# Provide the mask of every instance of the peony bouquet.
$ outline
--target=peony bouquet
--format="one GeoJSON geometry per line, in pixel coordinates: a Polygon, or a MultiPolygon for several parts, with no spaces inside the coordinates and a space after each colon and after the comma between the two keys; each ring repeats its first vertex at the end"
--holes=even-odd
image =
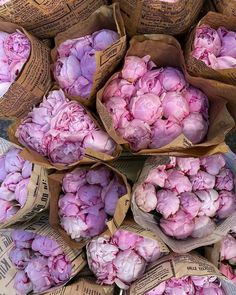
{"type": "Polygon", "coordinates": [[[27,188],[30,180],[32,169],[32,164],[29,162],[24,160],[19,154],[21,150],[16,148],[10,148],[6,154],[0,156],[0,211],[0,223],[4,222],[12,217],[17,213],[19,209],[23,208],[27,200],[28,195],[27,188]]]}
{"type": "Polygon", "coordinates": [[[2,97],[8,90],[12,84],[16,80],[20,73],[24,65],[28,59],[30,55],[31,49],[31,45],[29,40],[23,32],[17,30],[13,33],[0,32],[0,97],[2,97]]]}
{"type": "Polygon", "coordinates": [[[118,33],[114,31],[106,29],[104,29],[85,36],[79,38],[66,40],[65,42],[61,43],[57,50],[57,58],[55,63],[53,72],[55,80],[57,81],[59,85],[65,92],[67,94],[71,96],[79,96],[85,100],[89,98],[92,89],[94,77],[96,72],[96,57],[95,55],[97,51],[102,51],[106,49],[119,39],[118,33]]]}
{"type": "Polygon", "coordinates": [[[150,170],[145,180],[136,187],[134,193],[134,201],[139,208],[143,211],[154,215],[161,229],[166,235],[182,240],[188,237],[199,238],[205,237],[212,234],[215,229],[218,222],[230,216],[236,209],[236,197],[234,191],[234,177],[231,171],[227,166],[223,154],[218,154],[199,158],[188,158],[170,157],[170,161],[166,164],[157,166],[150,170]]]}
{"type": "Polygon", "coordinates": [[[184,295],[210,295],[208,294],[217,295],[226,295],[226,294],[221,286],[221,284],[218,279],[214,276],[185,276],[181,278],[173,278],[165,281],[160,284],[155,288],[150,291],[145,293],[144,295],[175,295],[179,294],[184,295]]]}
{"type": "Polygon", "coordinates": [[[75,101],[69,101],[65,96],[62,90],[53,90],[44,98],[42,103],[31,111],[21,122],[15,134],[21,144],[37,152],[48,159],[51,163],[58,164],[69,165],[79,161],[85,156],[87,149],[107,155],[112,155],[116,152],[117,146],[113,140],[99,127],[97,123],[79,103],[75,101]]]}
{"type": "Polygon", "coordinates": [[[221,260],[220,267],[220,271],[229,279],[236,283],[236,227],[235,230],[234,230],[222,239],[221,243],[220,252],[220,262],[221,260]]]}
{"type": "Polygon", "coordinates": [[[157,149],[169,144],[182,134],[190,141],[195,144],[202,142],[207,134],[209,123],[208,116],[209,102],[207,96],[200,90],[188,84],[183,74],[179,69],[171,67],[158,68],[155,63],[150,60],[150,56],[145,56],[141,58],[137,56],[127,56],[122,70],[114,76],[104,89],[102,96],[102,102],[108,112],[112,118],[114,128],[117,134],[130,144],[131,150],[136,152],[145,149],[157,149]]]}
{"type": "Polygon", "coordinates": [[[132,232],[120,229],[110,238],[106,236],[93,239],[87,246],[87,257],[89,266],[97,278],[98,283],[110,285],[114,283],[118,285],[120,288],[125,289],[129,288],[129,285],[143,274],[148,264],[160,258],[163,254],[160,250],[159,244],[156,240],[138,235],[132,232]]]}
{"type": "Polygon", "coordinates": [[[203,62],[209,67],[216,70],[236,68],[236,32],[230,31],[223,27],[219,27],[218,29],[214,29],[207,25],[202,25],[196,29],[196,32],[193,47],[192,56],[199,60],[203,62]]]}
{"type": "Polygon", "coordinates": [[[84,239],[93,237],[103,232],[106,227],[106,223],[115,213],[119,198],[127,194],[127,188],[123,180],[110,168],[104,165],[100,165],[91,169],[77,168],[63,176],[62,187],[63,193],[60,197],[58,202],[60,223],[62,227],[71,238],[78,242],[84,239]]]}
{"type": "Polygon", "coordinates": [[[72,272],[72,264],[69,258],[55,240],[30,232],[22,230],[16,230],[12,232],[12,237],[15,247],[10,251],[9,256],[12,262],[18,270],[14,279],[14,287],[18,294],[27,294],[31,292],[42,292],[54,286],[63,284],[69,280],[72,272]]]}

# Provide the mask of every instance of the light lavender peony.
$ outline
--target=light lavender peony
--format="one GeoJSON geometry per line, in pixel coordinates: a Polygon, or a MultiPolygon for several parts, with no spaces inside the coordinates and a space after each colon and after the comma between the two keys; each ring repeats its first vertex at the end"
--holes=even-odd
{"type": "Polygon", "coordinates": [[[66,40],[65,42],[61,43],[57,50],[57,58],[55,63],[53,72],[55,80],[56,80],[61,88],[68,94],[72,96],[79,96],[86,101],[89,97],[92,89],[93,84],[93,80],[96,72],[96,56],[95,58],[96,51],[103,51],[109,47],[119,39],[119,34],[109,29],[104,29],[85,36],[79,38],[66,40]]]}
{"type": "Polygon", "coordinates": [[[38,107],[34,107],[32,111],[28,115],[21,123],[16,132],[16,135],[19,141],[25,146],[32,149],[42,155],[46,157],[53,163],[62,164],[66,165],[75,163],[83,158],[87,148],[109,155],[112,155],[116,147],[115,143],[104,131],[100,129],[84,108],[77,101],[69,101],[65,96],[62,90],[54,90],[49,93],[38,107]]]}

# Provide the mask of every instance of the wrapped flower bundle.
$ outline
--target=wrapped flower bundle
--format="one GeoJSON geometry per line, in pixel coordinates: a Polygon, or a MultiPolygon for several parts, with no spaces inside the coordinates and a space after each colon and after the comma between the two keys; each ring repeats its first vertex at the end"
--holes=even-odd
{"type": "Polygon", "coordinates": [[[219,27],[218,29],[214,29],[207,25],[202,25],[196,29],[196,31],[193,48],[192,55],[199,60],[203,62],[209,67],[216,70],[234,68],[236,68],[236,34],[234,31],[230,31],[223,27],[219,27]]]}
{"type": "Polygon", "coordinates": [[[95,55],[96,51],[102,51],[110,46],[119,39],[118,33],[114,31],[105,29],[90,34],[80,38],[70,39],[60,44],[60,45],[57,49],[57,57],[56,61],[54,65],[54,71],[53,71],[55,80],[57,81],[59,85],[65,92],[67,94],[71,96],[79,96],[85,100],[89,98],[92,89],[93,81],[96,70],[96,57],[95,55]]]}
{"type": "Polygon", "coordinates": [[[150,291],[145,293],[144,295],[175,295],[179,294],[188,295],[205,295],[209,294],[216,295],[226,295],[226,294],[221,286],[221,284],[217,277],[213,276],[185,276],[181,278],[175,278],[167,280],[160,284],[155,288],[150,291]]]}
{"type": "Polygon", "coordinates": [[[12,262],[17,268],[18,270],[14,279],[14,287],[18,294],[27,294],[31,292],[42,292],[54,286],[62,284],[69,280],[72,270],[72,263],[56,241],[50,238],[22,230],[15,230],[12,234],[12,238],[14,242],[15,246],[10,252],[9,255],[12,262]]]}
{"type": "Polygon", "coordinates": [[[32,165],[30,162],[26,161],[19,155],[21,149],[14,148],[10,148],[6,154],[0,156],[0,211],[0,221],[1,223],[7,220],[12,217],[17,213],[19,209],[24,207],[28,196],[27,189],[29,183],[32,170],[32,165]]]}
{"type": "Polygon", "coordinates": [[[167,145],[182,134],[194,144],[202,142],[207,134],[209,122],[208,121],[208,112],[209,104],[207,96],[200,90],[188,84],[182,72],[176,68],[170,67],[159,68],[150,60],[150,56],[145,56],[142,58],[135,56],[127,56],[122,71],[116,74],[103,91],[102,102],[112,118],[114,128],[118,135],[128,142],[132,150],[136,152],[145,149],[156,149],[167,145]]]}
{"type": "Polygon", "coordinates": [[[31,46],[30,41],[25,34],[18,30],[13,33],[0,32],[0,97],[2,97],[8,90],[12,84],[18,77],[24,65],[28,59],[30,55],[31,50],[31,46]]]}
{"type": "Polygon", "coordinates": [[[104,165],[100,165],[91,169],[78,168],[69,173],[65,174],[62,181],[62,188],[63,192],[58,201],[60,223],[62,227],[71,238],[78,242],[84,239],[93,237],[100,234],[105,230],[109,216],[113,216],[116,210],[117,204],[120,198],[128,193],[126,185],[120,177],[111,169],[104,165]]]}
{"type": "Polygon", "coordinates": [[[132,283],[128,292],[126,292],[130,295],[186,295],[224,295],[235,294],[236,286],[221,274],[215,266],[198,254],[194,253],[178,254],[173,252],[168,255],[166,255],[151,263],[146,270],[146,272],[134,282],[132,283]]]}
{"type": "Polygon", "coordinates": [[[217,223],[221,220],[231,216],[236,209],[236,197],[234,191],[234,177],[231,171],[227,166],[222,154],[198,158],[180,158],[170,157],[170,161],[166,164],[157,166],[149,171],[147,177],[135,188],[134,195],[134,202],[142,211],[151,213],[155,215],[162,231],[167,235],[182,240],[188,237],[199,238],[205,237],[212,234],[215,229],[217,223]]]}
{"type": "Polygon", "coordinates": [[[236,283],[236,232],[232,231],[231,233],[224,237],[220,243],[220,262],[221,260],[220,267],[220,271],[227,277],[235,283],[236,283]]]}
{"type": "Polygon", "coordinates": [[[21,144],[35,151],[48,159],[51,163],[56,164],[70,165],[83,159],[86,153],[86,149],[91,149],[97,156],[96,152],[102,154],[104,160],[106,160],[106,155],[110,159],[113,155],[117,153],[117,146],[113,140],[99,127],[97,123],[77,101],[69,101],[65,96],[62,90],[55,90],[50,92],[40,105],[34,108],[21,122],[15,134],[21,144]]]}
{"type": "Polygon", "coordinates": [[[148,264],[156,260],[161,257],[163,253],[161,252],[157,241],[153,239],[141,236],[132,232],[120,229],[110,238],[106,236],[93,239],[87,246],[87,257],[89,266],[97,278],[98,283],[110,285],[114,283],[123,289],[127,289],[129,285],[143,274],[148,264]]]}

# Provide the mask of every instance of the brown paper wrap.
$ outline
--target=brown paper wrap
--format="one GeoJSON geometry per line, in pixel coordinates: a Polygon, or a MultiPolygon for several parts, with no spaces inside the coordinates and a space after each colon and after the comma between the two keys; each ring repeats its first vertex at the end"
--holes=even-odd
{"type": "MultiPolygon", "coordinates": [[[[51,226],[56,230],[69,245],[73,248],[81,249],[89,240],[82,240],[81,242],[77,242],[70,237],[66,232],[60,225],[60,219],[58,213],[59,209],[58,208],[58,202],[62,189],[62,180],[66,173],[60,172],[62,173],[57,173],[49,175],[49,187],[51,192],[50,205],[51,210],[50,211],[49,221],[51,226]]],[[[104,165],[111,169],[120,179],[125,185],[128,193],[120,197],[117,203],[115,212],[113,217],[106,222],[108,229],[104,232],[109,235],[113,234],[120,226],[125,218],[127,212],[129,208],[130,204],[131,189],[127,181],[126,177],[117,170],[111,166],[106,164],[98,163],[90,167],[83,166],[81,169],[97,169],[100,165],[104,165]]]]}
{"type": "MultiPolygon", "coordinates": [[[[84,255],[82,251],[76,250],[71,250],[61,238],[56,231],[55,231],[49,226],[47,214],[42,214],[32,221],[18,227],[17,228],[33,232],[40,235],[49,237],[57,241],[57,242],[63,250],[72,263],[72,271],[71,278],[81,271],[86,264],[86,260],[84,255]]],[[[14,278],[17,272],[17,270],[11,261],[9,257],[9,253],[14,246],[14,244],[11,238],[11,229],[0,230],[0,251],[1,255],[0,262],[1,291],[2,294],[10,295],[17,294],[13,286],[14,282],[14,278]]],[[[52,290],[56,289],[54,287],[52,290]]]]}
{"type": "Polygon", "coordinates": [[[169,3],[157,0],[151,0],[147,1],[143,0],[113,0],[113,2],[119,2],[122,14],[128,34],[131,36],[138,34],[148,34],[161,33],[173,35],[184,33],[190,27],[197,17],[202,5],[204,1],[202,0],[196,0],[192,1],[184,0],[180,0],[175,3],[169,3]]]}
{"type": "Polygon", "coordinates": [[[212,0],[213,3],[217,11],[226,15],[231,16],[232,16],[236,17],[236,2],[233,0],[212,0]]]}
{"type": "MultiPolygon", "coordinates": [[[[190,76],[186,73],[184,59],[180,45],[174,37],[163,35],[140,35],[132,38],[130,42],[130,46],[127,52],[126,56],[134,55],[137,56],[142,57],[146,55],[151,55],[151,60],[156,63],[158,67],[169,66],[180,67],[185,75],[186,80],[192,85],[202,90],[208,97],[210,102],[209,117],[209,122],[210,124],[207,136],[204,142],[199,144],[193,144],[185,137],[181,135],[169,144],[158,149],[148,149],[142,150],[134,154],[139,155],[143,154],[148,155],[165,154],[186,155],[186,154],[198,156],[211,153],[216,153],[222,150],[217,146],[221,143],[224,142],[225,136],[234,126],[235,124],[226,107],[226,99],[233,100],[232,92],[228,91],[227,85],[217,82],[190,76]]],[[[96,104],[97,110],[105,128],[108,133],[117,143],[125,145],[128,149],[128,142],[118,135],[113,126],[112,119],[110,115],[101,101],[104,90],[111,80],[116,74],[114,74],[107,82],[103,88],[97,93],[97,99],[96,104]]],[[[236,105],[234,102],[235,116],[236,114],[236,105]]]]}
{"type": "MultiPolygon", "coordinates": [[[[33,168],[27,190],[27,200],[23,208],[20,209],[13,217],[9,219],[4,222],[0,223],[0,228],[6,228],[13,225],[13,224],[20,223],[27,221],[35,217],[39,213],[47,209],[48,208],[50,195],[48,187],[48,178],[47,171],[43,168],[37,165],[33,165],[33,168]]],[[[16,146],[9,142],[1,138],[0,139],[0,155],[5,154],[11,147],[15,147],[20,148],[19,146],[16,146]]]]}
{"type": "MultiPolygon", "coordinates": [[[[155,218],[152,214],[143,211],[136,205],[134,194],[136,189],[138,185],[144,182],[147,177],[150,170],[160,165],[163,165],[169,162],[169,157],[165,156],[159,156],[155,157],[151,157],[145,162],[144,167],[142,171],[136,184],[134,185],[133,190],[131,203],[131,207],[135,221],[141,226],[152,231],[162,239],[174,252],[179,253],[185,253],[202,246],[205,246],[213,244],[221,240],[223,236],[225,236],[232,227],[233,224],[236,224],[236,211],[229,217],[223,220],[217,225],[215,230],[212,234],[202,238],[189,238],[182,240],[177,240],[169,236],[165,235],[159,226],[155,218]]],[[[227,166],[232,172],[235,178],[236,176],[236,155],[231,152],[224,154],[224,156],[227,166]]],[[[235,187],[235,193],[236,191],[236,185],[235,187]]]]}
{"type": "MultiPolygon", "coordinates": [[[[52,169],[63,170],[68,169],[74,166],[79,164],[82,165],[94,163],[100,160],[100,161],[104,161],[106,162],[111,161],[119,157],[120,153],[121,153],[122,149],[120,145],[118,145],[113,153],[113,155],[109,155],[104,153],[87,148],[85,151],[85,156],[79,161],[70,165],[56,164],[51,163],[46,157],[44,157],[35,151],[29,148],[23,148],[22,152],[20,154],[23,158],[33,163],[41,166],[48,169],[52,169]]],[[[15,135],[15,133],[22,120],[18,119],[20,120],[17,120],[9,126],[8,131],[8,136],[11,141],[15,144],[22,146],[22,145],[18,140],[15,135]]],[[[100,127],[99,123],[97,122],[95,117],[86,109],[85,109],[87,113],[92,119],[95,123],[97,125],[100,127]]]]}
{"type": "Polygon", "coordinates": [[[94,280],[82,278],[70,285],[61,288],[54,291],[45,293],[45,295],[70,295],[74,294],[83,295],[114,295],[114,287],[112,286],[103,286],[96,284],[94,280]]]}
{"type": "Polygon", "coordinates": [[[96,61],[96,72],[93,79],[93,86],[90,95],[87,99],[84,99],[79,96],[70,96],[67,94],[68,97],[79,101],[84,105],[91,106],[94,102],[97,91],[104,85],[104,83],[114,70],[124,56],[126,48],[126,37],[124,25],[119,8],[118,4],[114,4],[111,6],[103,6],[93,13],[88,20],[84,23],[79,22],[68,30],[57,35],[55,39],[55,47],[51,53],[52,59],[54,64],[57,58],[57,49],[60,45],[62,43],[69,39],[73,39],[82,37],[93,33],[99,30],[104,29],[109,29],[115,31],[119,34],[119,39],[114,43],[106,49],[102,51],[96,51],[95,55],[96,61]]]}
{"type": "Polygon", "coordinates": [[[220,241],[216,243],[215,244],[204,247],[204,256],[219,269],[220,265],[220,253],[221,243],[220,241]]]}
{"type": "Polygon", "coordinates": [[[222,275],[220,273],[215,266],[199,255],[195,253],[182,254],[172,253],[171,254],[163,257],[151,264],[143,276],[132,284],[130,288],[125,294],[128,295],[142,295],[150,291],[157,286],[162,282],[168,280],[172,278],[180,278],[186,276],[216,276],[220,281],[224,290],[226,295],[236,294],[236,285],[229,281],[222,275]]]}
{"type": "MultiPolygon", "coordinates": [[[[193,42],[195,37],[196,29],[197,28],[203,25],[207,25],[217,30],[220,27],[224,27],[229,30],[236,31],[236,18],[224,15],[219,13],[213,12],[208,12],[208,14],[203,17],[200,21],[196,27],[191,33],[186,44],[185,52],[185,56],[187,68],[188,71],[191,75],[198,76],[219,81],[233,85],[236,85],[236,68],[228,69],[215,70],[209,67],[203,62],[197,59],[192,56],[192,52],[194,48],[193,42]]],[[[236,88],[232,87],[231,93],[236,93],[236,88]]],[[[236,6],[236,2],[234,0],[235,4],[236,6]]]]}
{"type": "Polygon", "coordinates": [[[24,27],[35,35],[41,38],[45,38],[54,37],[58,33],[63,31],[80,21],[84,21],[89,18],[92,13],[102,5],[108,2],[105,0],[57,0],[11,0],[7,3],[0,6],[0,19],[16,23],[24,27]]]}
{"type": "Polygon", "coordinates": [[[31,35],[26,31],[22,28],[14,24],[0,21],[0,30],[9,33],[13,33],[18,29],[26,35],[30,41],[31,45],[31,51],[30,56],[24,66],[15,82],[12,84],[7,92],[4,96],[0,98],[0,118],[18,118],[25,114],[35,104],[39,103],[44,93],[49,89],[51,85],[50,66],[50,49],[40,41],[31,35]]]}

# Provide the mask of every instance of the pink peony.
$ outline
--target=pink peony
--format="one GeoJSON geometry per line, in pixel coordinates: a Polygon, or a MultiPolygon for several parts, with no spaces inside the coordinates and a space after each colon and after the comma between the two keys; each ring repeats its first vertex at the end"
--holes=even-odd
{"type": "Polygon", "coordinates": [[[171,67],[166,67],[161,73],[159,77],[159,80],[161,84],[165,91],[180,91],[186,86],[186,82],[182,72],[175,68],[171,67]]]}
{"type": "Polygon", "coordinates": [[[219,194],[213,189],[209,189],[207,190],[203,190],[195,191],[196,196],[197,195],[201,202],[201,205],[200,209],[198,213],[199,216],[206,216],[213,217],[215,216],[218,209],[219,209],[220,203],[219,198],[219,194]]]}
{"type": "Polygon", "coordinates": [[[128,112],[126,108],[127,104],[124,98],[120,97],[111,97],[109,99],[106,104],[105,103],[106,108],[111,116],[113,121],[113,125],[115,129],[117,129],[119,125],[122,116],[123,116],[128,113],[128,112]]]}
{"type": "Polygon", "coordinates": [[[27,200],[28,194],[28,186],[30,179],[28,178],[29,179],[24,179],[20,181],[17,185],[15,189],[15,197],[16,199],[19,203],[21,208],[24,207],[25,204],[27,200]]]}
{"type": "Polygon", "coordinates": [[[194,229],[191,235],[194,238],[200,238],[205,237],[211,235],[214,231],[216,227],[216,225],[212,219],[207,216],[196,216],[194,220],[194,229]]]}
{"type": "Polygon", "coordinates": [[[165,182],[168,177],[167,170],[166,172],[166,167],[165,165],[161,165],[151,170],[150,171],[147,178],[146,177],[146,182],[151,184],[156,185],[160,187],[164,187],[165,182]]]}
{"type": "Polygon", "coordinates": [[[23,168],[25,161],[24,159],[19,156],[21,150],[20,149],[12,148],[6,153],[5,158],[5,169],[7,173],[20,172],[21,172],[22,168],[23,168]]]}
{"type": "Polygon", "coordinates": [[[154,240],[150,238],[145,237],[141,239],[140,238],[138,242],[136,242],[135,249],[138,254],[145,259],[146,262],[149,263],[154,261],[160,258],[161,254],[159,246],[157,242],[157,241],[154,240]]]}
{"type": "Polygon", "coordinates": [[[159,78],[161,71],[160,69],[156,69],[158,70],[154,70],[146,72],[137,82],[136,88],[137,87],[138,89],[137,94],[140,95],[147,93],[152,93],[158,96],[161,94],[162,90],[162,86],[159,80],[159,78]]]}
{"type": "Polygon", "coordinates": [[[217,30],[219,36],[221,40],[221,46],[220,55],[223,56],[230,56],[234,58],[236,58],[236,51],[235,47],[236,41],[236,33],[233,31],[229,31],[225,28],[221,27],[217,30]]]}
{"type": "Polygon", "coordinates": [[[160,99],[157,95],[151,93],[148,93],[144,94],[132,97],[132,98],[129,105],[131,113],[135,119],[138,119],[143,121],[150,125],[154,123],[162,115],[162,111],[160,99]]]}
{"type": "Polygon", "coordinates": [[[213,283],[209,283],[206,287],[200,288],[199,287],[195,294],[198,295],[210,295],[208,294],[217,295],[226,295],[226,294],[223,290],[223,288],[218,285],[220,284],[213,283]]]}
{"type": "Polygon", "coordinates": [[[183,131],[184,136],[193,143],[196,144],[202,142],[206,135],[208,130],[208,122],[204,119],[202,115],[198,113],[192,113],[188,116],[182,121],[183,131]]]}
{"type": "Polygon", "coordinates": [[[128,141],[130,143],[131,147],[134,151],[138,151],[138,150],[147,148],[150,142],[151,132],[151,130],[148,124],[138,119],[135,119],[129,122],[126,122],[125,126],[122,129],[118,128],[118,130],[122,137],[128,141]]]}
{"type": "Polygon", "coordinates": [[[180,201],[176,193],[173,192],[169,190],[161,190],[157,192],[157,204],[156,208],[157,212],[158,212],[163,215],[164,218],[166,219],[172,215],[174,215],[179,209],[180,201]]]}
{"type": "Polygon", "coordinates": [[[116,145],[115,143],[107,133],[102,130],[95,130],[86,136],[83,142],[83,145],[85,149],[87,148],[103,153],[107,154],[112,155],[116,147],[116,145]]]}
{"type": "Polygon", "coordinates": [[[177,157],[176,160],[179,167],[181,171],[188,175],[196,175],[200,168],[200,162],[199,158],[183,158],[177,157]]]}
{"type": "Polygon", "coordinates": [[[27,294],[33,291],[33,285],[32,283],[25,272],[23,271],[18,271],[15,276],[14,281],[14,287],[18,293],[19,294],[27,294]]]}
{"type": "Polygon", "coordinates": [[[110,215],[113,216],[115,213],[117,203],[119,198],[127,193],[127,191],[124,185],[121,185],[116,177],[113,178],[113,179],[106,188],[103,188],[102,195],[101,195],[103,200],[105,203],[105,212],[110,215]]]}
{"type": "Polygon", "coordinates": [[[27,161],[25,161],[24,165],[23,165],[21,173],[22,173],[22,177],[26,179],[29,178],[30,178],[32,171],[33,166],[31,162],[27,161]]]}
{"type": "Polygon", "coordinates": [[[123,289],[128,287],[127,285],[135,280],[144,273],[146,267],[146,263],[144,259],[137,254],[134,250],[128,249],[127,250],[121,251],[119,252],[113,262],[114,265],[117,270],[117,277],[115,281],[118,286],[123,289]]]}
{"type": "Polygon", "coordinates": [[[59,200],[58,204],[60,209],[59,212],[61,216],[77,216],[78,212],[79,214],[79,209],[82,204],[82,203],[74,194],[70,193],[66,193],[66,194],[60,197],[59,200]]]}
{"type": "Polygon", "coordinates": [[[90,149],[111,155],[114,151],[116,147],[115,143],[105,132],[101,130],[83,107],[76,101],[69,101],[61,90],[54,90],[56,91],[51,91],[39,106],[34,108],[22,122],[16,132],[16,136],[22,144],[36,151],[42,155],[47,157],[52,163],[71,164],[76,162],[83,158],[86,148],[90,148],[90,149]],[[38,114],[37,124],[32,122],[32,115],[38,114]],[[43,109],[43,113],[45,116],[40,115],[43,109]]]}
{"type": "Polygon", "coordinates": [[[233,270],[233,269],[230,265],[222,263],[220,265],[220,270],[227,278],[235,283],[236,283],[236,275],[233,270]]]}
{"type": "Polygon", "coordinates": [[[220,202],[218,211],[217,212],[217,216],[221,219],[223,219],[229,217],[236,209],[236,197],[234,193],[233,192],[225,191],[220,191],[219,194],[219,202],[220,202]]]}
{"type": "Polygon", "coordinates": [[[198,173],[190,177],[190,182],[191,180],[192,186],[194,191],[199,190],[209,189],[213,189],[215,185],[215,176],[212,175],[208,173],[201,170],[199,170],[198,173]]]}
{"type": "Polygon", "coordinates": [[[66,174],[63,179],[62,185],[64,192],[76,193],[79,187],[80,187],[85,184],[86,184],[86,170],[78,168],[76,169],[75,169],[71,172],[66,174]]]}
{"type": "Polygon", "coordinates": [[[57,284],[68,281],[71,275],[72,269],[72,265],[70,261],[65,254],[61,254],[57,256],[50,256],[48,259],[48,263],[49,271],[54,282],[57,284]]]}
{"type": "Polygon", "coordinates": [[[135,56],[128,56],[125,58],[125,62],[123,68],[121,72],[122,76],[122,78],[129,81],[129,82],[133,82],[137,81],[137,79],[142,77],[147,71],[147,62],[149,61],[150,57],[148,56],[146,56],[142,58],[135,56]]]}
{"type": "Polygon", "coordinates": [[[183,91],[182,93],[183,95],[186,99],[189,105],[189,109],[190,113],[201,113],[206,120],[208,118],[208,114],[209,102],[207,97],[200,89],[190,86],[184,90],[183,91]]]}
{"type": "Polygon", "coordinates": [[[142,242],[142,238],[138,235],[134,233],[124,230],[120,229],[115,232],[112,237],[112,242],[121,250],[134,249],[135,247],[135,250],[137,245],[141,240],[142,242]]]}
{"type": "Polygon", "coordinates": [[[215,175],[219,174],[221,169],[222,168],[226,165],[223,155],[219,154],[216,155],[208,156],[207,157],[203,157],[200,159],[200,163],[206,171],[207,172],[210,174],[215,175]]]}
{"type": "Polygon", "coordinates": [[[133,95],[135,90],[135,86],[131,83],[124,79],[119,78],[116,76],[117,77],[113,78],[104,90],[103,95],[103,101],[107,102],[108,103],[111,98],[116,98],[129,99],[133,95]]]}
{"type": "Polygon", "coordinates": [[[30,251],[29,249],[13,248],[12,248],[9,254],[9,257],[14,265],[19,269],[24,269],[28,264],[31,258],[30,251]]]}
{"type": "Polygon", "coordinates": [[[25,270],[26,273],[33,285],[33,291],[36,292],[41,292],[46,290],[50,288],[53,284],[53,283],[50,272],[49,273],[48,263],[48,259],[42,256],[32,258],[26,267],[25,270]]]}
{"type": "Polygon", "coordinates": [[[18,183],[22,180],[22,174],[18,172],[12,172],[8,174],[3,182],[2,181],[1,187],[7,188],[9,190],[13,192],[15,192],[16,187],[18,183]]]}
{"type": "Polygon", "coordinates": [[[232,236],[228,234],[222,239],[221,244],[220,252],[221,260],[228,260],[236,257],[236,239],[232,236]]]}
{"type": "Polygon", "coordinates": [[[33,240],[35,236],[35,234],[34,233],[22,230],[14,230],[11,235],[15,245],[18,248],[31,248],[33,240]]]}
{"type": "Polygon", "coordinates": [[[98,281],[103,282],[109,284],[113,284],[116,276],[116,271],[112,263],[119,251],[118,247],[114,245],[109,243],[109,239],[105,237],[99,237],[95,239],[94,239],[88,244],[87,249],[87,254],[88,264],[90,268],[96,276],[98,280],[98,281]]]}
{"type": "Polygon", "coordinates": [[[183,119],[189,115],[189,105],[187,101],[183,95],[181,93],[172,91],[174,92],[169,92],[165,95],[163,101],[162,99],[163,116],[171,121],[177,122],[181,122],[183,119]]]}
{"type": "Polygon", "coordinates": [[[89,96],[92,89],[92,84],[94,76],[96,72],[96,56],[95,58],[96,51],[104,50],[115,42],[119,39],[119,35],[115,32],[107,29],[104,29],[83,37],[70,40],[66,40],[65,42],[61,43],[57,50],[58,56],[54,66],[53,74],[55,79],[59,84],[65,92],[73,96],[79,96],[84,99],[88,99],[89,96]]]}
{"type": "Polygon", "coordinates": [[[7,56],[10,60],[20,60],[25,59],[25,61],[27,60],[30,54],[31,46],[29,39],[21,32],[18,29],[17,32],[10,34],[7,36],[4,42],[4,49],[7,56]]]}
{"type": "Polygon", "coordinates": [[[183,211],[184,211],[188,214],[193,217],[193,218],[197,216],[201,207],[201,203],[195,194],[191,192],[184,192],[180,194],[180,205],[183,211]]]}
{"type": "Polygon", "coordinates": [[[152,128],[151,141],[149,148],[156,149],[164,146],[170,143],[180,135],[182,131],[182,128],[176,123],[168,120],[158,119],[155,123],[152,128]]]}
{"type": "Polygon", "coordinates": [[[191,191],[192,189],[192,185],[187,176],[185,176],[183,172],[179,171],[173,169],[168,171],[168,177],[165,183],[165,188],[167,188],[173,190],[179,194],[183,192],[191,191]]]}
{"type": "Polygon", "coordinates": [[[225,190],[229,191],[233,190],[234,186],[234,177],[230,169],[224,168],[222,168],[219,173],[219,174],[216,175],[216,183],[215,188],[219,190],[225,190]]]}
{"type": "Polygon", "coordinates": [[[135,200],[138,207],[142,210],[146,212],[149,212],[155,209],[157,205],[157,198],[155,188],[152,184],[148,183],[145,183],[138,186],[135,191],[135,200]]]}
{"type": "Polygon", "coordinates": [[[101,187],[106,187],[109,183],[111,179],[111,174],[112,174],[110,169],[104,166],[100,166],[100,167],[93,169],[92,169],[87,172],[86,179],[89,184],[97,184],[103,186],[101,187]]]}
{"type": "Polygon", "coordinates": [[[187,214],[183,211],[179,210],[175,215],[171,216],[167,219],[162,218],[160,221],[160,226],[166,235],[173,237],[177,239],[184,239],[190,236],[192,233],[194,229],[194,221],[193,221],[191,216],[187,214]]]}
{"type": "Polygon", "coordinates": [[[195,289],[192,280],[188,277],[183,277],[179,279],[173,278],[166,281],[165,293],[168,295],[186,294],[187,295],[195,295],[195,289]]]}
{"type": "Polygon", "coordinates": [[[14,205],[14,203],[0,199],[0,222],[3,222],[7,220],[15,215],[19,209],[18,207],[14,205]]]}
{"type": "Polygon", "coordinates": [[[32,246],[31,246],[34,251],[38,251],[41,254],[45,256],[55,256],[59,255],[63,253],[60,247],[56,241],[47,237],[38,235],[39,236],[36,236],[32,243],[32,246]]]}
{"type": "Polygon", "coordinates": [[[111,30],[105,29],[96,32],[92,34],[93,41],[93,45],[94,49],[100,51],[105,49],[110,46],[114,43],[119,39],[119,35],[115,32],[111,30]]]}
{"type": "Polygon", "coordinates": [[[220,52],[221,46],[221,41],[219,36],[216,30],[207,26],[203,26],[198,28],[197,27],[194,43],[194,48],[203,48],[207,50],[208,52],[212,53],[217,56],[220,52]]]}

